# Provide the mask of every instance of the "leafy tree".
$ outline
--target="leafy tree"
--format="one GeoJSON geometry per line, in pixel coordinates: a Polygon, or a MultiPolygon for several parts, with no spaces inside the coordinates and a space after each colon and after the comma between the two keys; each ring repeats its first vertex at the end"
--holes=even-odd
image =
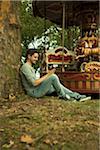
{"type": "MultiPolygon", "coordinates": [[[[36,39],[39,39],[44,37],[44,41],[42,41],[42,44],[37,48],[41,50],[46,45],[44,44],[48,44],[49,49],[50,47],[54,48],[58,46],[61,46],[62,44],[61,39],[62,41],[62,30],[57,27],[58,26],[48,20],[46,20],[43,18],[38,17],[34,17],[32,13],[32,7],[31,0],[27,1],[23,0],[24,1],[21,1],[20,11],[21,27],[22,44],[23,46],[22,55],[24,56],[29,43],[32,41],[34,41],[34,37],[36,37],[36,39]],[[47,41],[45,40],[49,38],[49,40],[47,41]],[[48,31],[49,29],[49,33],[48,31]]],[[[69,50],[73,50],[76,45],[79,34],[80,36],[80,31],[79,27],[75,27],[75,26],[73,27],[68,27],[64,32],[64,46],[68,48],[69,50]]]]}
{"type": "Polygon", "coordinates": [[[31,0],[27,1],[21,1],[20,9],[20,13],[21,27],[21,31],[22,43],[24,47],[24,52],[30,42],[34,39],[35,36],[40,37],[41,37],[42,33],[48,28],[54,23],[51,23],[50,21],[43,19],[39,17],[34,17],[32,13],[32,7],[31,0]],[[46,29],[45,28],[45,23],[46,25],[46,29]]]}
{"type": "Polygon", "coordinates": [[[78,38],[80,35],[80,28],[76,26],[71,26],[66,29],[64,34],[65,34],[64,38],[65,36],[64,44],[65,42],[65,47],[66,47],[70,50],[74,50],[75,46],[76,48],[78,38]]]}

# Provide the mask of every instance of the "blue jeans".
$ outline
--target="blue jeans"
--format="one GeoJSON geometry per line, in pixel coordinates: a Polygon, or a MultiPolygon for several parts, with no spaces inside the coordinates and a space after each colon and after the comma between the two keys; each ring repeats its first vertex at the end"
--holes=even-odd
{"type": "Polygon", "coordinates": [[[73,92],[65,87],[61,84],[59,79],[57,75],[55,74],[52,75],[47,79],[44,81],[39,85],[35,87],[34,87],[33,91],[34,92],[29,95],[37,98],[39,98],[45,96],[45,95],[50,94],[54,92],[56,92],[59,97],[65,98],[66,96],[66,94],[70,96],[72,98],[79,99],[81,96],[79,93],[73,92]]]}

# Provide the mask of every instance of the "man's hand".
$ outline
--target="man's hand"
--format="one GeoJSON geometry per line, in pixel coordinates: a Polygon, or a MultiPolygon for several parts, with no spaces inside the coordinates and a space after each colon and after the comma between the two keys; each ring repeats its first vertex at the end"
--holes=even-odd
{"type": "Polygon", "coordinates": [[[50,70],[48,70],[48,74],[50,75],[55,73],[56,69],[54,68],[50,70]]]}

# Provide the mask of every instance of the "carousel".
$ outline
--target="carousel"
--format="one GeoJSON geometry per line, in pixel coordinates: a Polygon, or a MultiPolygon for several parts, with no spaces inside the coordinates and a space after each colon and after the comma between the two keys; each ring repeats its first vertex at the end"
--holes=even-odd
{"type": "Polygon", "coordinates": [[[100,73],[99,75],[100,67],[99,57],[100,51],[100,44],[99,46],[100,39],[98,33],[95,32],[100,29],[99,28],[99,1],[37,1],[33,0],[32,4],[33,8],[33,12],[34,16],[38,16],[43,18],[48,19],[53,22],[60,26],[62,29],[62,46],[61,44],[58,48],[51,50],[44,50],[44,58],[42,64],[45,64],[45,68],[43,65],[43,72],[41,73],[44,73],[49,70],[51,65],[52,66],[57,67],[56,72],[60,79],[63,84],[70,89],[81,93],[99,93],[100,81],[100,73]],[[81,30],[81,34],[77,42],[77,46],[75,47],[74,52],[69,50],[65,47],[64,46],[64,29],[68,27],[69,26],[79,26],[81,30]]]}

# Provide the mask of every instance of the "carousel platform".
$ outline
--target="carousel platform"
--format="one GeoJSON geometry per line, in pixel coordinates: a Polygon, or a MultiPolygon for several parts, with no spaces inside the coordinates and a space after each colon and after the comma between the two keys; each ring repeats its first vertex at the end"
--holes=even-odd
{"type": "Polygon", "coordinates": [[[70,71],[66,71],[68,72],[58,72],[56,73],[59,77],[62,84],[66,87],[74,91],[82,93],[99,93],[100,91],[100,74],[98,73],[94,73],[80,72],[72,71],[74,72],[70,71]]]}

